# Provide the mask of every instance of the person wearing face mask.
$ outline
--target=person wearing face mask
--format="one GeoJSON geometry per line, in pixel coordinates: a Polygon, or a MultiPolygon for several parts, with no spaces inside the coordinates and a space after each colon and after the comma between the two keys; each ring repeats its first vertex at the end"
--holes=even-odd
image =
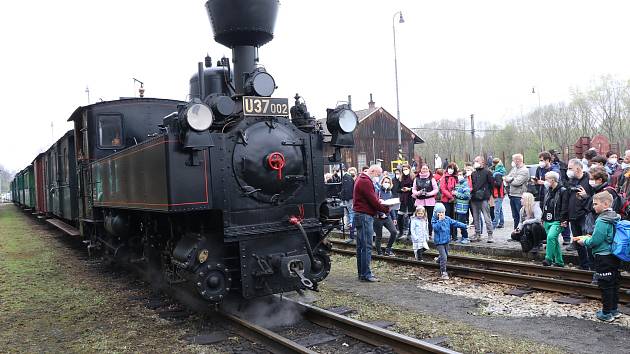
{"type": "Polygon", "coordinates": [[[490,215],[489,200],[492,192],[493,182],[492,174],[488,169],[484,167],[485,162],[481,156],[476,156],[473,162],[473,166],[475,169],[471,176],[472,181],[471,198],[470,207],[472,210],[475,232],[474,238],[470,238],[472,242],[476,242],[480,241],[482,232],[482,226],[481,213],[483,216],[487,232],[487,242],[490,243],[494,242],[493,237],[492,219],[490,215]]]}
{"type": "Polygon", "coordinates": [[[523,155],[519,154],[514,154],[512,157],[512,168],[509,173],[504,179],[509,185],[509,194],[510,204],[513,220],[513,226],[515,230],[520,221],[520,210],[522,206],[521,203],[522,194],[527,191],[527,183],[529,182],[530,176],[528,168],[524,164],[523,155]]]}
{"type": "MultiPolygon", "coordinates": [[[[455,212],[455,190],[458,180],[458,168],[456,163],[450,163],[447,167],[446,171],[439,182],[439,187],[441,196],[440,200],[444,205],[446,209],[446,215],[452,219],[457,220],[455,212]]],[[[457,240],[457,230],[454,226],[451,230],[451,240],[457,240]]],[[[432,213],[427,214],[432,216],[432,213]]]]}
{"type": "MultiPolygon", "coordinates": [[[[586,220],[586,214],[589,213],[588,202],[588,196],[592,195],[592,188],[589,183],[589,174],[583,171],[583,163],[578,159],[571,159],[568,164],[568,170],[567,172],[568,180],[565,187],[569,190],[568,205],[568,214],[571,231],[574,237],[584,235],[584,228],[586,220]]],[[[590,265],[586,249],[573,242],[567,248],[568,252],[574,250],[578,252],[579,264],[582,269],[589,269],[590,265]]],[[[565,238],[565,243],[570,241],[565,238]]]]}
{"type": "Polygon", "coordinates": [[[588,211],[591,212],[595,220],[597,215],[592,208],[592,196],[598,193],[605,191],[612,195],[613,201],[611,205],[614,211],[618,211],[620,206],[619,204],[620,200],[619,195],[613,187],[608,184],[609,177],[604,167],[600,166],[593,166],[590,170],[590,175],[589,184],[592,189],[590,194],[578,192],[578,195],[582,198],[587,200],[586,202],[588,211]]]}
{"type": "Polygon", "coordinates": [[[622,172],[621,166],[618,162],[618,155],[610,150],[606,155],[607,160],[605,166],[606,170],[610,177],[609,180],[609,185],[617,189],[618,187],[618,182],[622,172]]]}
{"type": "MultiPolygon", "coordinates": [[[[415,177],[412,189],[412,195],[415,200],[414,207],[416,208],[420,206],[424,207],[428,215],[433,215],[433,209],[436,203],[435,197],[439,191],[439,187],[426,163],[420,166],[420,171],[415,177]]],[[[432,226],[429,221],[429,235],[432,236],[432,226]]]]}
{"type": "Polygon", "coordinates": [[[353,193],[354,222],[357,233],[356,252],[358,277],[360,281],[369,282],[377,282],[378,280],[371,271],[370,266],[371,259],[372,239],[374,233],[373,226],[374,218],[378,212],[389,213],[389,207],[382,205],[374,189],[373,178],[381,176],[383,171],[379,165],[372,165],[365,173],[361,173],[355,182],[353,193]]]}
{"type": "Polygon", "coordinates": [[[551,171],[546,174],[544,184],[546,188],[546,192],[543,205],[543,214],[544,228],[547,235],[547,243],[545,259],[542,263],[545,266],[555,265],[553,266],[563,267],[564,263],[561,248],[558,240],[563,228],[568,226],[568,194],[566,189],[560,185],[560,177],[558,173],[551,171]]]}
{"type": "Polygon", "coordinates": [[[409,228],[408,225],[408,219],[415,211],[414,201],[412,195],[413,182],[415,177],[411,170],[410,165],[406,164],[402,166],[402,174],[399,181],[398,188],[399,197],[401,202],[397,218],[398,220],[397,225],[400,237],[407,237],[409,228]]]}
{"type": "MultiPolygon", "coordinates": [[[[393,256],[392,249],[393,244],[397,238],[397,231],[395,226],[396,222],[396,210],[391,210],[387,213],[379,212],[374,220],[375,246],[378,255],[382,254],[381,242],[382,238],[382,232],[383,226],[389,231],[390,235],[387,247],[384,252],[386,256],[393,256]]],[[[389,176],[383,176],[380,182],[380,188],[377,194],[379,199],[384,200],[392,198],[392,182],[389,176]]]]}
{"type": "Polygon", "coordinates": [[[392,180],[392,198],[400,198],[400,179],[402,174],[400,169],[395,169],[394,172],[394,177],[392,180]]]}
{"type": "Polygon", "coordinates": [[[341,187],[342,185],[341,196],[342,204],[344,207],[345,220],[344,224],[349,228],[349,238],[346,242],[352,242],[355,238],[355,229],[353,223],[353,211],[352,206],[353,198],[354,180],[356,177],[357,171],[355,167],[350,167],[346,172],[342,178],[341,187]]]}
{"type": "Polygon", "coordinates": [[[552,171],[556,172],[560,174],[560,170],[558,165],[552,164],[552,157],[550,153],[546,151],[544,151],[538,154],[539,163],[535,173],[535,177],[532,177],[533,181],[536,185],[538,192],[537,199],[538,197],[541,209],[544,201],[545,190],[544,185],[544,177],[546,173],[552,171]]]}

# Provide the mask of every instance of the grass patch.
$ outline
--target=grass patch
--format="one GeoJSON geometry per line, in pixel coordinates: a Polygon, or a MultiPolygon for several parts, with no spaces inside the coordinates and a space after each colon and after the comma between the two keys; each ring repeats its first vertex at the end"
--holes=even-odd
{"type": "Polygon", "coordinates": [[[67,242],[62,242],[58,233],[52,232],[44,225],[29,217],[11,205],[1,205],[0,210],[0,329],[0,352],[169,352],[194,352],[212,349],[190,346],[179,339],[191,329],[192,324],[180,326],[158,318],[156,313],[126,299],[135,291],[126,288],[115,280],[92,269],[81,258],[81,253],[69,248],[67,242]]]}

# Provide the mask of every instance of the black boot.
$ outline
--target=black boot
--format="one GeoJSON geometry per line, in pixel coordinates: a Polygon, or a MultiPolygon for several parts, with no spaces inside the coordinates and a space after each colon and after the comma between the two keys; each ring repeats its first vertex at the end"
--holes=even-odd
{"type": "Polygon", "coordinates": [[[422,261],[422,256],[424,249],[420,249],[416,251],[416,260],[421,261],[422,261]]]}

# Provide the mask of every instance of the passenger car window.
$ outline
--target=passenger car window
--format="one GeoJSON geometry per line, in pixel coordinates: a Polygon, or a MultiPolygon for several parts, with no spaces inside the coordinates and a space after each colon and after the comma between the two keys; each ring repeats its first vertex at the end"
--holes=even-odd
{"type": "Polygon", "coordinates": [[[98,122],[99,146],[103,148],[118,148],[123,146],[122,139],[122,115],[98,115],[98,122]]]}

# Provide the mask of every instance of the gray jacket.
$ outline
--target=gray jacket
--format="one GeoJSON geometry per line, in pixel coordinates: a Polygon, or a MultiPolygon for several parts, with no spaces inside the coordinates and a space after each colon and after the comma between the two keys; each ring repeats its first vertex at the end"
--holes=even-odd
{"type": "Polygon", "coordinates": [[[508,175],[504,178],[509,184],[509,196],[521,197],[524,192],[527,192],[527,185],[530,178],[529,169],[524,165],[519,168],[515,167],[511,169],[508,175]]]}
{"type": "Polygon", "coordinates": [[[524,226],[530,224],[534,223],[538,223],[541,224],[542,212],[538,202],[535,202],[533,208],[533,216],[529,216],[525,211],[525,209],[523,206],[520,210],[520,222],[517,227],[518,229],[522,230],[524,226]]]}

